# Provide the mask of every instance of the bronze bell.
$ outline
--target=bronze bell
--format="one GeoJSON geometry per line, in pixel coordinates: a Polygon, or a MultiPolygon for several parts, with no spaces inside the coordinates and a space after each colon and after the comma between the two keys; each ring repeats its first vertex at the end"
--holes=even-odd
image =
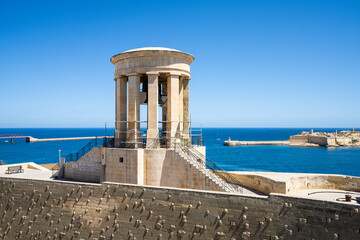
{"type": "MultiPolygon", "coordinates": [[[[166,94],[162,94],[161,87],[161,83],[159,83],[158,86],[158,103],[161,105],[165,104],[166,102],[163,97],[166,96],[164,97],[168,96],[166,94]]],[[[143,104],[147,104],[148,102],[148,80],[144,80],[142,86],[142,91],[140,92],[145,93],[146,93],[146,97],[143,103],[143,104]]]]}

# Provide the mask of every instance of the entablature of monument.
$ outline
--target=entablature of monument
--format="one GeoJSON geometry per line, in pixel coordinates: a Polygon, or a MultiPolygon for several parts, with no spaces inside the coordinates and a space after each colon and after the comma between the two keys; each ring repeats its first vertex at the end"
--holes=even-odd
{"type": "MultiPolygon", "coordinates": [[[[121,78],[125,77],[126,78],[130,76],[137,75],[141,76],[144,75],[156,75],[164,77],[171,76],[178,76],[186,79],[191,80],[191,76],[189,71],[189,73],[185,73],[181,71],[169,71],[168,69],[164,71],[154,71],[154,69],[149,70],[151,71],[144,71],[146,70],[140,71],[136,71],[138,72],[131,71],[123,73],[118,73],[117,71],[114,75],[114,80],[115,82],[117,78],[121,78]]],[[[138,68],[137,70],[139,70],[138,68]]]]}
{"type": "Polygon", "coordinates": [[[176,58],[185,60],[188,64],[190,64],[194,61],[195,57],[190,54],[176,50],[171,49],[165,50],[147,50],[137,49],[139,50],[133,49],[135,50],[131,50],[123,52],[113,56],[110,60],[114,65],[121,61],[132,59],[136,58],[136,59],[152,57],[152,58],[156,57],[160,60],[168,60],[176,58]]]}
{"type": "Polygon", "coordinates": [[[116,55],[111,58],[111,62],[115,65],[115,75],[128,75],[134,73],[144,74],[148,72],[172,73],[177,74],[183,76],[189,77],[191,73],[190,70],[190,64],[194,61],[194,57],[187,53],[172,49],[164,48],[141,48],[127,51],[116,55]]]}
{"type": "Polygon", "coordinates": [[[144,68],[130,68],[118,70],[117,68],[114,75],[117,76],[127,76],[137,74],[146,74],[149,72],[158,72],[159,74],[176,75],[182,76],[185,77],[190,77],[191,73],[190,70],[190,66],[187,70],[183,69],[166,67],[148,67],[144,68]]]}

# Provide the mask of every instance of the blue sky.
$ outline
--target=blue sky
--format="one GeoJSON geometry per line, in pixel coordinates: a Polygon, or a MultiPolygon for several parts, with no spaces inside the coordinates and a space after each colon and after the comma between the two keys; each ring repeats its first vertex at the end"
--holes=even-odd
{"type": "Polygon", "coordinates": [[[85,1],[14,1],[0,1],[0,127],[102,127],[106,121],[109,127],[114,125],[114,68],[109,59],[113,55],[132,48],[155,46],[175,48],[192,54],[196,57],[192,66],[192,79],[190,85],[190,107],[193,125],[201,125],[205,127],[360,127],[360,45],[360,1],[255,1],[85,1]]]}

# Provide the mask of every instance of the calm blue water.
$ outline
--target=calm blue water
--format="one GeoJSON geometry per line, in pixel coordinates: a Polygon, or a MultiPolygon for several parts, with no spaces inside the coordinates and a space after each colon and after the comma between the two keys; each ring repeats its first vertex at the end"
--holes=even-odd
{"type": "MultiPolygon", "coordinates": [[[[203,133],[204,141],[207,148],[207,156],[226,170],[264,171],[285,172],[324,173],[352,175],[353,176],[360,176],[360,148],[313,148],[281,146],[241,146],[231,147],[223,146],[223,142],[230,137],[234,140],[287,140],[290,136],[310,129],[282,128],[204,128],[203,133]]],[[[23,140],[16,140],[14,144],[5,143],[3,139],[0,142],[0,159],[5,160],[9,163],[15,163],[32,161],[40,164],[58,162],[58,150],[61,149],[63,156],[81,149],[90,140],[68,141],[49,142],[37,143],[27,143],[23,140]]],[[[83,136],[104,136],[104,129],[91,128],[73,129],[55,129],[0,129],[0,134],[15,133],[32,136],[38,138],[72,137],[83,136]]],[[[337,129],[314,129],[314,131],[330,131],[334,132],[337,129]]],[[[107,129],[108,136],[113,133],[113,129],[107,129]]]]}

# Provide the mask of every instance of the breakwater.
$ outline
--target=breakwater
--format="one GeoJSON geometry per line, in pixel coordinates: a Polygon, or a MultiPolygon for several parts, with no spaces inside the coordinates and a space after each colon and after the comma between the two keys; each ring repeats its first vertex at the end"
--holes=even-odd
{"type": "Polygon", "coordinates": [[[289,145],[289,141],[237,141],[227,140],[229,141],[224,141],[224,145],[227,146],[236,146],[253,145],[289,145]]]}
{"type": "Polygon", "coordinates": [[[104,136],[95,136],[97,137],[91,136],[93,137],[76,137],[60,138],[54,138],[40,139],[31,137],[27,137],[26,140],[26,142],[43,142],[58,141],[62,141],[79,140],[85,140],[99,138],[104,138],[104,136]]]}

